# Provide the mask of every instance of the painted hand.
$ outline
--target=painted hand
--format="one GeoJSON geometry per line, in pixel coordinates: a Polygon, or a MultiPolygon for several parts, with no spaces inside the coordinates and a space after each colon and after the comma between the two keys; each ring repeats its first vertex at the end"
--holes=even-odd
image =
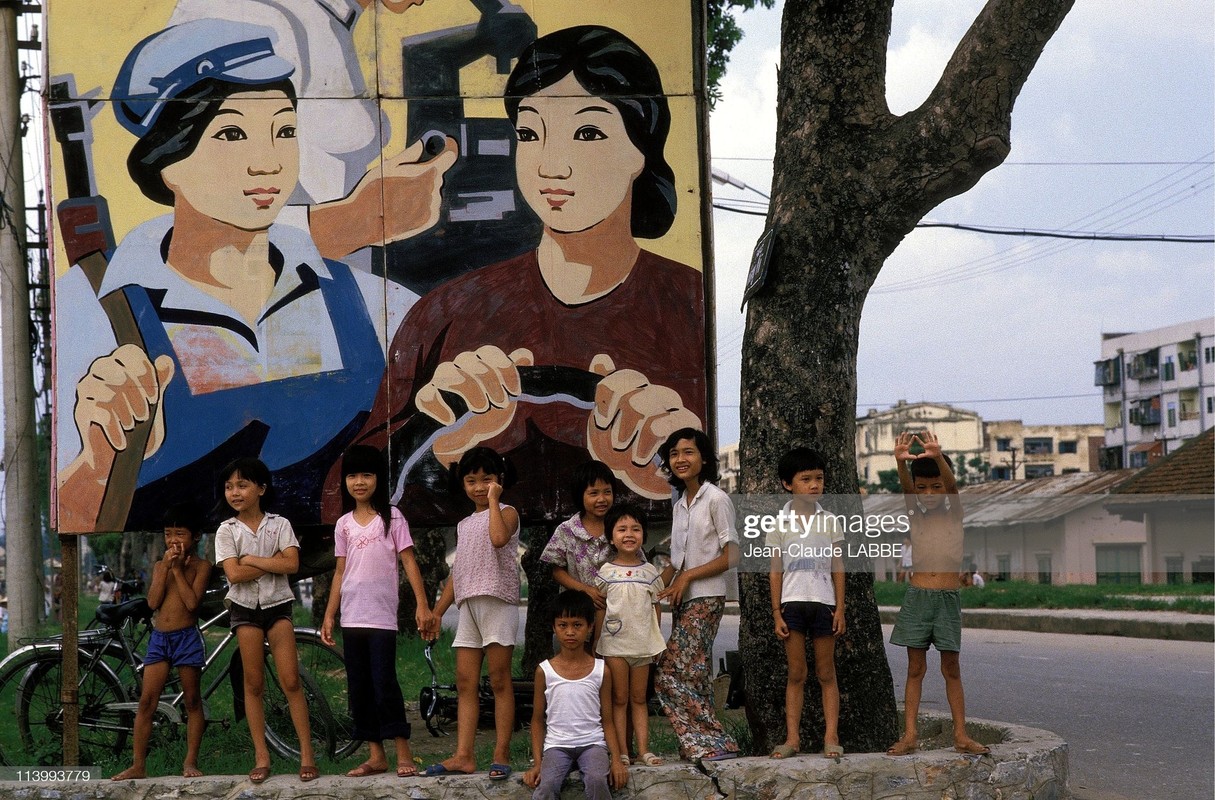
{"type": "Polygon", "coordinates": [[[474,351],[461,353],[452,360],[439,365],[432,379],[418,391],[416,403],[418,409],[445,426],[451,426],[457,421],[455,413],[442,398],[440,391],[452,392],[463,400],[474,417],[458,428],[444,433],[436,439],[432,449],[440,464],[448,464],[457,460],[467,450],[497,435],[507,428],[513,419],[521,390],[518,367],[531,365],[535,362],[532,352],[525,348],[516,349],[508,355],[496,346],[486,345],[474,351]]]}
{"type": "Polygon", "coordinates": [[[173,360],[167,355],[158,356],[153,364],[138,346],[127,344],[92,362],[87,373],[77,384],[74,417],[83,445],[81,456],[94,464],[101,460],[112,462],[113,454],[126,449],[128,432],[154,415],[153,424],[144,453],[145,457],[155,453],[164,440],[163,396],[175,372],[173,360]]]}
{"type": "Polygon", "coordinates": [[[617,370],[610,356],[599,353],[591,362],[590,371],[603,376],[596,389],[595,408],[587,420],[587,447],[592,457],[606,463],[631,490],[651,499],[668,499],[671,488],[652,461],[661,443],[673,432],[685,427],[700,427],[700,421],[694,413],[685,408],[679,394],[669,387],[653,384],[639,371],[628,369],[617,370]]]}

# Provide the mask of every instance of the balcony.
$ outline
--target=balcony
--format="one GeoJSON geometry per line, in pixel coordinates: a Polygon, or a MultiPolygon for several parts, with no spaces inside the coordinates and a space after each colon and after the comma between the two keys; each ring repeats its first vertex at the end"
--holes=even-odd
{"type": "Polygon", "coordinates": [[[1130,410],[1129,419],[1130,424],[1141,426],[1155,426],[1161,424],[1161,413],[1159,408],[1135,408],[1130,410]]]}

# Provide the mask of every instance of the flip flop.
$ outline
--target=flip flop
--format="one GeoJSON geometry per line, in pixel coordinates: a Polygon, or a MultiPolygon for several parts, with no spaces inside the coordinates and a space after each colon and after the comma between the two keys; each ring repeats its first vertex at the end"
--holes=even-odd
{"type": "Polygon", "coordinates": [[[298,775],[300,781],[306,783],[316,780],[319,776],[319,771],[315,765],[301,765],[298,775]]]}
{"type": "Polygon", "coordinates": [[[909,744],[905,743],[900,740],[895,743],[886,751],[887,755],[898,756],[908,755],[917,751],[918,747],[917,743],[909,744]]]}
{"type": "Polygon", "coordinates": [[[825,758],[834,759],[838,762],[844,753],[844,749],[841,745],[835,744],[825,744],[823,754],[825,758]]]}
{"type": "Polygon", "coordinates": [[[660,766],[665,763],[664,759],[651,752],[645,752],[638,758],[645,766],[660,766]]]}
{"type": "Polygon", "coordinates": [[[267,780],[271,773],[271,770],[269,766],[257,766],[249,772],[248,779],[255,784],[260,784],[267,780]]]}
{"type": "Polygon", "coordinates": [[[365,762],[345,773],[347,777],[354,777],[352,778],[364,777],[382,774],[386,772],[387,768],[382,768],[372,767],[369,763],[365,762]]]}
{"type": "Polygon", "coordinates": [[[436,763],[430,765],[419,773],[423,777],[436,777],[446,775],[469,775],[474,773],[469,771],[450,769],[446,767],[441,763],[436,763]]]}
{"type": "Polygon", "coordinates": [[[488,775],[490,780],[499,781],[503,781],[509,778],[512,773],[512,769],[509,765],[496,763],[491,765],[488,775]]]}
{"type": "Polygon", "coordinates": [[[972,755],[985,755],[991,752],[989,747],[973,740],[964,745],[955,745],[954,750],[960,753],[972,755]]]}
{"type": "Polygon", "coordinates": [[[698,759],[703,762],[718,762],[738,758],[738,751],[730,751],[722,749],[714,751],[698,759]]]}
{"type": "Polygon", "coordinates": [[[774,759],[784,759],[794,756],[797,752],[797,747],[783,743],[774,748],[770,754],[769,758],[774,759]]]}
{"type": "Polygon", "coordinates": [[[400,778],[415,777],[419,775],[419,772],[416,766],[412,764],[406,765],[399,765],[396,770],[396,775],[400,778]]]}

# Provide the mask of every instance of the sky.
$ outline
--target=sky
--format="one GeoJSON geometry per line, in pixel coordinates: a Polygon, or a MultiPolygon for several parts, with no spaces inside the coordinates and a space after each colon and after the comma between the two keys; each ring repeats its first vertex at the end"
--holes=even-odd
{"type": "MultiPolygon", "coordinates": [[[[1099,359],[1102,332],[1137,332],[1214,314],[1215,244],[1069,241],[919,229],[908,236],[885,264],[863,308],[858,359],[858,415],[899,401],[943,401],[976,411],[986,420],[1020,419],[1029,424],[1095,423],[1102,421],[1101,391],[1093,386],[1093,362],[1099,359]]],[[[1011,155],[973,189],[936,207],[924,220],[1016,228],[1210,236],[1215,229],[1212,184],[1215,173],[1215,23],[1208,0],[1167,0],[1143,5],[1104,0],[1079,0],[1045,49],[1014,106],[1011,155]]],[[[781,5],[737,15],[746,36],[734,51],[710,125],[712,165],[765,194],[770,192],[776,123],[776,92],[781,5]]],[[[895,4],[887,74],[887,102],[895,114],[910,112],[926,98],[954,49],[983,5],[983,0],[899,0],[895,4]]],[[[744,316],[739,311],[746,269],[764,218],[714,210],[719,444],[736,443],[744,316]]],[[[717,185],[714,201],[763,209],[763,198],[754,192],[717,185]]]]}

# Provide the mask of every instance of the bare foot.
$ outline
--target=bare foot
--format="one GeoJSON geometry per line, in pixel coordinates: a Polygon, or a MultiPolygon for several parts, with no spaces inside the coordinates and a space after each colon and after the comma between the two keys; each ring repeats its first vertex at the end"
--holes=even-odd
{"type": "Polygon", "coordinates": [[[990,754],[990,748],[970,738],[963,739],[955,741],[955,750],[960,753],[976,755],[990,754]]]}
{"type": "Polygon", "coordinates": [[[111,777],[111,781],[119,781],[131,779],[143,779],[147,777],[145,768],[133,766],[111,777]]]}
{"type": "Polygon", "coordinates": [[[444,767],[449,771],[458,773],[462,772],[467,774],[477,772],[477,766],[475,760],[470,758],[466,760],[458,759],[454,756],[441,762],[444,767]]]}
{"type": "Polygon", "coordinates": [[[914,753],[918,748],[917,738],[904,736],[894,743],[887,751],[888,755],[900,756],[914,753]]]}
{"type": "Polygon", "coordinates": [[[199,770],[197,766],[193,764],[183,764],[182,776],[188,778],[195,778],[202,777],[203,773],[199,770]]]}

